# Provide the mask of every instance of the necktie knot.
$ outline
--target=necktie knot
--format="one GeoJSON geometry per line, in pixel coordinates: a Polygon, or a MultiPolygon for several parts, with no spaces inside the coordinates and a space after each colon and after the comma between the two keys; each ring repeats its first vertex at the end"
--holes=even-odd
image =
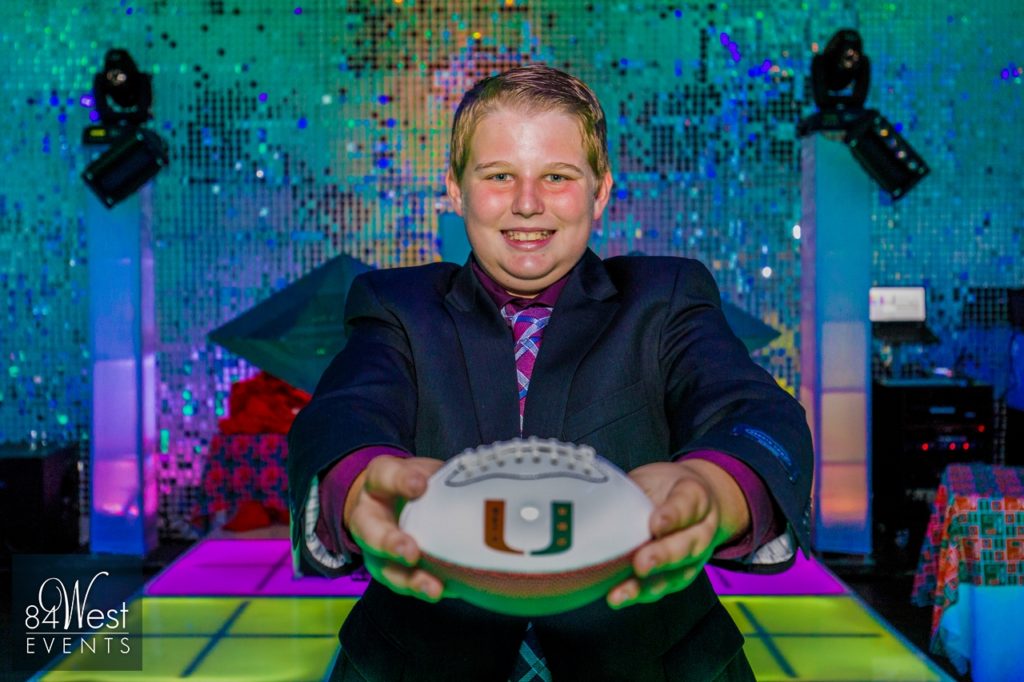
{"type": "Polygon", "coordinates": [[[528,343],[531,347],[533,354],[536,355],[537,345],[542,331],[549,321],[551,313],[551,308],[544,306],[534,306],[516,311],[512,304],[507,304],[502,311],[503,316],[511,327],[517,348],[517,357],[520,344],[528,343]]]}
{"type": "Polygon", "coordinates": [[[535,361],[538,355],[543,331],[550,319],[551,307],[541,305],[532,306],[519,310],[510,303],[502,307],[502,315],[511,327],[515,341],[514,354],[516,367],[520,414],[520,426],[522,430],[525,402],[535,361]]]}

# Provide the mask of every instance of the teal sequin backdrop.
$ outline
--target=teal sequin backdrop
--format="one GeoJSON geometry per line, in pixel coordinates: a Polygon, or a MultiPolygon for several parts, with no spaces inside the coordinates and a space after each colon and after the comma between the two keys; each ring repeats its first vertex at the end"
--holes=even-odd
{"type": "Polygon", "coordinates": [[[180,0],[42,0],[0,4],[0,61],[3,65],[0,210],[0,293],[7,309],[0,321],[0,441],[55,442],[87,439],[90,406],[86,326],[88,256],[83,219],[88,191],[78,177],[94,150],[81,146],[81,130],[90,123],[89,91],[106,49],[124,46],[154,79],[154,128],[170,143],[171,166],[159,175],[152,192],[158,328],[158,411],[164,532],[175,533],[190,505],[210,439],[225,412],[230,384],[256,370],[206,341],[206,334],[337,253],[349,253],[378,268],[437,261],[437,216],[447,209],[442,184],[451,115],[461,93],[476,79],[526,61],[544,61],[578,74],[597,90],[609,117],[615,196],[591,243],[602,256],[637,251],[698,257],[712,268],[725,298],[782,332],[756,359],[792,391],[799,385],[800,167],[795,122],[813,109],[807,77],[811,57],[838,27],[859,29],[874,67],[868,104],[884,111],[928,162],[933,173],[896,206],[880,195],[874,207],[874,282],[927,284],[939,347],[894,361],[919,367],[949,366],[1005,389],[1008,337],[1001,288],[1024,285],[1021,109],[1022,19],[1019,0],[906,3],[852,0],[703,3],[526,1],[180,0]]]}

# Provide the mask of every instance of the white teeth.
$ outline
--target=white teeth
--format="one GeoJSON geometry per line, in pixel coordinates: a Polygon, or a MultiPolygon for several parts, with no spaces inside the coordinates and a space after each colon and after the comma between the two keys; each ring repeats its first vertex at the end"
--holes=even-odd
{"type": "Polygon", "coordinates": [[[551,231],[533,231],[529,232],[513,231],[505,231],[504,233],[509,240],[516,241],[537,241],[545,239],[551,235],[551,231]]]}

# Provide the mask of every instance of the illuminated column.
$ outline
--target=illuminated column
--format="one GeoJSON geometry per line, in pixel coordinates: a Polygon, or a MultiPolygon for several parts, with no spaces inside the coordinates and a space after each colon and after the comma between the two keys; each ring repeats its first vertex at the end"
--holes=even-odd
{"type": "Polygon", "coordinates": [[[150,240],[150,189],[149,185],[113,208],[108,210],[90,191],[86,217],[89,283],[89,344],[92,366],[92,426],[90,436],[90,547],[93,552],[144,556],[157,543],[157,473],[155,461],[155,336],[153,282],[153,258],[150,240]]]}
{"type": "Polygon", "coordinates": [[[815,518],[813,530],[814,546],[820,551],[860,554],[871,553],[870,510],[870,326],[868,309],[871,265],[870,216],[875,187],[844,144],[819,133],[802,139],[801,302],[801,382],[800,399],[806,410],[815,445],[815,477],[813,495],[815,518]]]}

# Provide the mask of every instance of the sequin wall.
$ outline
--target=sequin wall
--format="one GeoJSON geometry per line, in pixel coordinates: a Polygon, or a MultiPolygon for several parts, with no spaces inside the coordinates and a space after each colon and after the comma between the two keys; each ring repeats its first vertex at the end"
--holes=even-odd
{"type": "Polygon", "coordinates": [[[813,50],[843,25],[860,29],[875,67],[869,100],[901,128],[933,168],[932,175],[895,207],[880,198],[875,208],[875,281],[926,283],[942,344],[927,353],[899,354],[887,371],[951,366],[1004,387],[1007,368],[1004,287],[1021,285],[1021,137],[1018,129],[1022,51],[1018,1],[899,3],[846,0],[708,3],[484,1],[279,2],[268,0],[92,0],[0,4],[0,63],[4,63],[2,152],[6,169],[0,186],[0,285],[8,310],[0,322],[4,366],[0,375],[0,441],[86,441],[90,411],[86,328],[88,253],[83,223],[87,192],[78,176],[93,152],[79,143],[90,118],[89,90],[107,48],[125,47],[154,79],[154,126],[170,145],[171,166],[158,176],[152,195],[156,263],[162,513],[165,534],[184,533],[209,441],[225,411],[231,383],[256,370],[206,341],[206,334],[330,257],[344,252],[381,268],[438,260],[437,216],[446,209],[442,180],[450,118],[461,93],[479,77],[526,61],[545,61],[583,76],[599,93],[609,117],[616,197],[591,242],[602,256],[637,251],[698,257],[713,269],[726,299],[781,331],[781,337],[755,355],[790,390],[798,385],[799,157],[794,123],[811,109],[805,76],[813,50]]]}

